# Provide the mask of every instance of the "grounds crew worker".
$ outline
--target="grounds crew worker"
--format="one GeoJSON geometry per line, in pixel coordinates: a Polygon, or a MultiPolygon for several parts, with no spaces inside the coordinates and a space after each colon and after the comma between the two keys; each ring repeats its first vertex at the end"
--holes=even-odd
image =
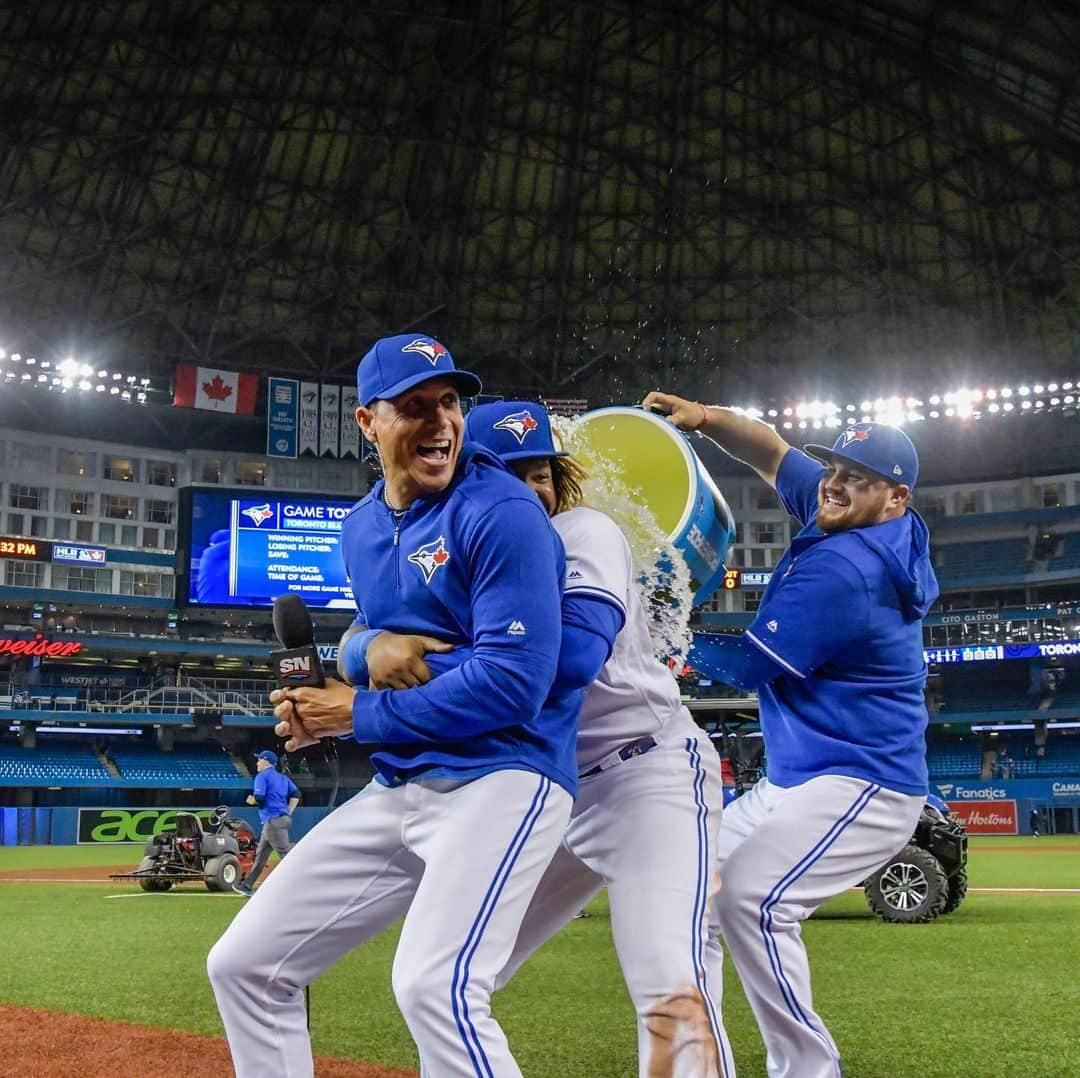
{"type": "Polygon", "coordinates": [[[280,858],[284,858],[291,848],[289,833],[292,814],[300,800],[299,790],[290,778],[276,769],[278,756],[271,750],[265,750],[257,754],[257,770],[253,792],[247,796],[246,803],[253,806],[258,805],[262,827],[254,861],[250,871],[243,881],[233,885],[233,890],[246,897],[251,897],[256,882],[266,865],[271,849],[277,852],[280,858]]]}

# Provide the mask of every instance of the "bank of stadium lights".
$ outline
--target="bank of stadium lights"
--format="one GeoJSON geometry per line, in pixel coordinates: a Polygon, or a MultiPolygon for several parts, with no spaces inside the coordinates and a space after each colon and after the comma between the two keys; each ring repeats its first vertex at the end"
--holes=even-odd
{"type": "Polygon", "coordinates": [[[4,384],[19,384],[61,392],[76,391],[106,395],[134,403],[146,403],[150,395],[160,388],[153,386],[149,378],[124,374],[78,361],[70,356],[56,363],[0,348],[0,375],[4,384]]]}
{"type": "Polygon", "coordinates": [[[1080,379],[1073,381],[1038,383],[980,389],[963,387],[940,394],[869,399],[843,404],[817,400],[763,409],[756,406],[735,407],[735,411],[754,418],[761,418],[783,429],[813,430],[834,429],[854,422],[876,422],[902,426],[929,420],[952,419],[977,420],[987,416],[1072,412],[1080,409],[1080,379]]]}

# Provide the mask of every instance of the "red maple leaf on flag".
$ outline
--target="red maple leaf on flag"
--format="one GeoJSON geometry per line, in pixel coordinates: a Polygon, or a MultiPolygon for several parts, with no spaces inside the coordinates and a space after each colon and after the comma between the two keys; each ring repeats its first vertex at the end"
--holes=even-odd
{"type": "Polygon", "coordinates": [[[224,382],[217,373],[211,381],[202,383],[202,389],[206,396],[212,400],[225,401],[233,392],[232,387],[224,382]]]}

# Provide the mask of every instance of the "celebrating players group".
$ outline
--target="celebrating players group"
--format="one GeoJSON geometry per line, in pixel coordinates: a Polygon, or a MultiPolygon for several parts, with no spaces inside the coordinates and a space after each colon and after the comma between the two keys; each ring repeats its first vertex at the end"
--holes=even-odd
{"type": "Polygon", "coordinates": [[[358,612],[339,649],[340,681],[272,692],[278,731],[289,751],[332,737],[350,737],[370,749],[375,780],[308,832],[242,908],[208,957],[208,969],[238,1077],[298,1078],[314,1074],[303,990],[341,956],[403,916],[392,987],[428,1077],[521,1075],[489,998],[602,887],[608,890],[614,944],[636,1013],[640,1078],[734,1076],[735,1064],[721,1018],[722,944],[726,944],[761,1029],[771,1078],[840,1078],[840,1053],[813,1004],[800,923],[823,902],[876,871],[910,836],[927,793],[922,618],[937,595],[925,524],[908,503],[919,473],[916,450],[900,429],[866,422],[844,428],[832,446],[790,447],[770,426],[729,410],[658,392],[644,400],[682,431],[701,430],[773,487],[802,528],[775,569],[752,626],[741,635],[696,637],[691,663],[715,677],[758,694],[768,776],[723,811],[718,754],[684,707],[669,668],[656,660],[627,542],[613,521],[582,501],[583,469],[555,443],[544,407],[524,400],[481,405],[463,417],[459,397],[478,393],[481,383],[431,337],[409,334],[380,339],[359,363],[357,423],[380,457],[383,477],[344,520],[341,545],[358,612]]]}

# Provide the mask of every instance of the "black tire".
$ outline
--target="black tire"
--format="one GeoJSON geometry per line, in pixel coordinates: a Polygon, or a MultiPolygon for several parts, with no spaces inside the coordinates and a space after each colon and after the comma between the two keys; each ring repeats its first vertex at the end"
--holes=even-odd
{"type": "Polygon", "coordinates": [[[217,857],[211,858],[207,861],[204,867],[204,882],[207,889],[211,891],[230,891],[233,885],[241,882],[242,874],[239,861],[235,855],[230,853],[226,853],[217,857]]]}
{"type": "MultiPolygon", "coordinates": [[[[147,892],[166,892],[173,886],[173,881],[159,878],[144,877],[139,879],[140,888],[147,892]]],[[[137,871],[141,872],[153,870],[157,863],[155,858],[148,856],[144,856],[139,863],[137,871]]]]}
{"type": "Polygon", "coordinates": [[[965,899],[968,885],[967,872],[966,867],[962,867],[953,877],[948,879],[948,894],[946,903],[942,911],[943,914],[948,914],[956,910],[965,899]]]}
{"type": "Polygon", "coordinates": [[[944,911],[949,894],[948,881],[940,864],[928,851],[909,844],[863,885],[871,910],[881,919],[891,923],[926,923],[932,921],[944,911]]]}

